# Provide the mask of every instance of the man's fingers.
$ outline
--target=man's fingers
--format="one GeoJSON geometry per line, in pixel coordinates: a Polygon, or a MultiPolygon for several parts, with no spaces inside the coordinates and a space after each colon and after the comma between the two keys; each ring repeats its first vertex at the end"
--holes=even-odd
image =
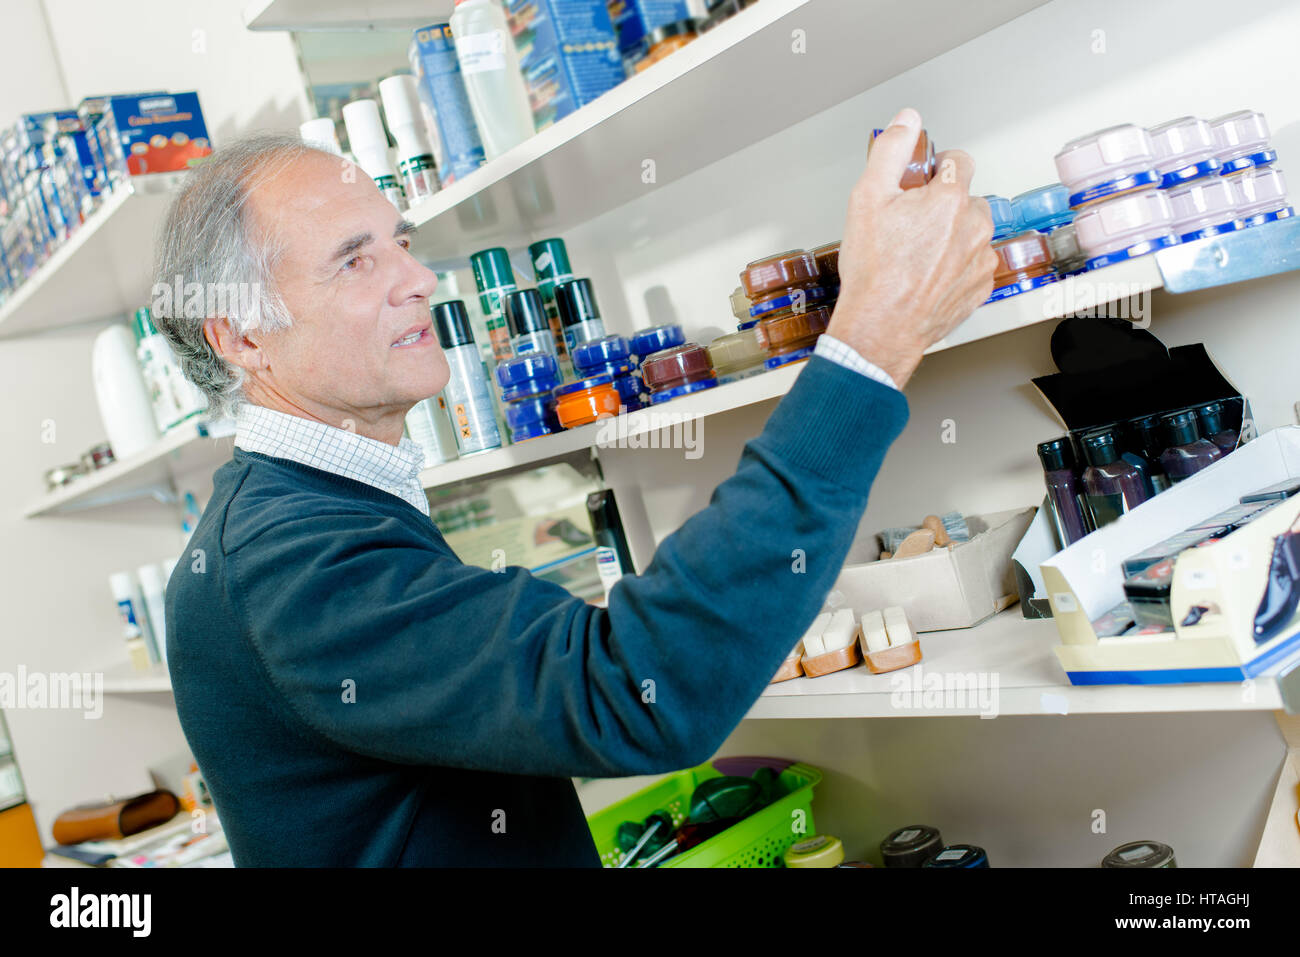
{"type": "Polygon", "coordinates": [[[961,149],[944,150],[936,155],[935,172],[932,182],[950,185],[954,184],[964,193],[969,193],[975,167],[973,158],[961,149]]]}
{"type": "Polygon", "coordinates": [[[922,127],[921,117],[913,108],[903,108],[886,129],[874,136],[869,146],[867,166],[863,177],[873,188],[886,193],[901,191],[900,183],[914,152],[922,127]]]}

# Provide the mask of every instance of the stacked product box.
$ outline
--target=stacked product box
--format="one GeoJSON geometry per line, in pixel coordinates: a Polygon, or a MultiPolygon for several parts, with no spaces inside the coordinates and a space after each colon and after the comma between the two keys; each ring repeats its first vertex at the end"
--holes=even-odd
{"type": "Polygon", "coordinates": [[[645,39],[652,30],[665,25],[688,19],[690,14],[686,0],[607,0],[607,8],[617,36],[620,54],[629,73],[634,70],[635,63],[646,54],[645,39]]]}
{"type": "Polygon", "coordinates": [[[103,153],[110,186],[115,186],[133,176],[186,169],[191,161],[209,155],[212,151],[197,92],[110,96],[95,130],[103,153]]]}
{"type": "Polygon", "coordinates": [[[434,139],[441,185],[445,187],[471,173],[486,161],[485,151],[474,120],[456,52],[451,28],[446,22],[419,28],[413,33],[408,53],[426,125],[434,139]]]}
{"type": "Polygon", "coordinates": [[[540,131],[621,83],[625,73],[616,35],[604,0],[505,0],[511,27],[528,91],[536,129],[540,131]]]}

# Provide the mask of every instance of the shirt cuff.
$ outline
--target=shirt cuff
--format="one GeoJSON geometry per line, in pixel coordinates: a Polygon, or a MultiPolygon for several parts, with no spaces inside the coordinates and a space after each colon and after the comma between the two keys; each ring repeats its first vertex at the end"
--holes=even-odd
{"type": "Polygon", "coordinates": [[[823,333],[819,338],[814,350],[815,354],[820,355],[837,364],[857,372],[885,385],[897,390],[898,386],[889,374],[863,357],[855,350],[841,341],[827,334],[823,333]]]}

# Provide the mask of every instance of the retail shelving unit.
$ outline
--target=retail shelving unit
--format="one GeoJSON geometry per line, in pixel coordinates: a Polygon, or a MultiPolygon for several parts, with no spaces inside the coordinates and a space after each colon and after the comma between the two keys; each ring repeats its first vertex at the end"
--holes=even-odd
{"type": "Polygon", "coordinates": [[[185,173],[166,173],[136,178],[114,191],[108,198],[50,258],[0,306],[0,338],[28,334],[130,312],[147,302],[154,238],[161,219],[185,173]]]}
{"type": "Polygon", "coordinates": [[[381,30],[408,28],[446,20],[453,10],[455,0],[255,0],[245,5],[242,19],[247,29],[261,31],[336,31],[381,30]]]}

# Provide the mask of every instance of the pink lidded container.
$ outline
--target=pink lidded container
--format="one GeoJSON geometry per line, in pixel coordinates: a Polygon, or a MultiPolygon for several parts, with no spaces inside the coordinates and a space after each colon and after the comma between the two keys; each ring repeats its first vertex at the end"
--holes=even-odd
{"type": "Polygon", "coordinates": [[[1070,192],[1069,205],[1075,208],[1115,196],[1160,185],[1161,176],[1156,170],[1155,147],[1146,129],[1132,124],[1122,124],[1082,136],[1067,143],[1054,158],[1060,180],[1070,192]]]}
{"type": "Polygon", "coordinates": [[[1252,167],[1266,165],[1276,160],[1276,153],[1271,149],[1269,128],[1263,114],[1249,110],[1243,110],[1221,116],[1209,121],[1218,151],[1222,175],[1230,175],[1252,167]]]}
{"type": "Polygon", "coordinates": [[[1168,188],[1189,181],[1217,174],[1221,165],[1218,155],[1218,147],[1209,123],[1201,118],[1185,116],[1148,128],[1156,159],[1156,170],[1162,175],[1161,188],[1168,188]]]}
{"type": "Polygon", "coordinates": [[[1174,231],[1183,243],[1213,235],[1234,231],[1242,226],[1237,209],[1238,197],[1230,179],[1216,176],[1189,182],[1170,188],[1166,192],[1174,219],[1174,231]]]}
{"type": "Polygon", "coordinates": [[[1094,269],[1149,253],[1176,243],[1173,214],[1166,192],[1154,188],[1131,194],[1117,196],[1079,211],[1074,220],[1077,242],[1088,258],[1087,269],[1094,269]]]}

